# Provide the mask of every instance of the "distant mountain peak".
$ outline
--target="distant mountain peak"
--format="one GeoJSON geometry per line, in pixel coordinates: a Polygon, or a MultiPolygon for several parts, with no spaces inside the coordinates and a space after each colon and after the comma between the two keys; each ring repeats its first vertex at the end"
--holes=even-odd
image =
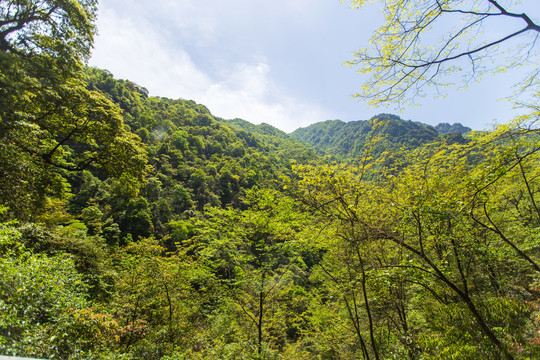
{"type": "Polygon", "coordinates": [[[373,120],[382,121],[383,126],[378,129],[385,137],[384,141],[380,144],[380,150],[394,148],[414,148],[439,139],[439,134],[434,127],[418,122],[402,119],[396,115],[383,113],[374,116],[369,120],[362,120],[346,122],[339,120],[329,120],[313,124],[307,127],[296,130],[290,135],[301,141],[314,147],[321,152],[345,158],[353,158],[362,154],[364,146],[368,140],[373,129],[373,120]]]}
{"type": "Polygon", "coordinates": [[[472,131],[472,129],[468,127],[463,126],[461,123],[454,123],[451,125],[448,123],[443,122],[435,126],[435,128],[439,134],[457,133],[462,134],[472,131]]]}

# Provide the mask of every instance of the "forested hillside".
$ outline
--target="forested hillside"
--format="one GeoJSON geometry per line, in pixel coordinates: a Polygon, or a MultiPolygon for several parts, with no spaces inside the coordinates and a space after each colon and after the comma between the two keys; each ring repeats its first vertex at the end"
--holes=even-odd
{"type": "Polygon", "coordinates": [[[176,227],[181,227],[181,221],[190,217],[207,206],[226,207],[239,207],[246,190],[255,186],[274,189],[279,187],[280,175],[291,174],[289,162],[293,160],[303,163],[316,158],[313,152],[276,129],[268,127],[271,131],[247,131],[231,122],[215,119],[206,107],[187,100],[174,100],[163,98],[149,98],[144,89],[128,81],[115,80],[109,72],[96,69],[85,69],[90,89],[98,89],[108,96],[124,110],[125,127],[140,137],[148,156],[149,169],[144,186],[137,197],[127,199],[113,206],[110,200],[98,194],[102,181],[89,173],[82,173],[72,185],[76,189],[94,188],[94,193],[84,192],[83,198],[77,194],[70,202],[77,205],[76,213],[87,207],[98,207],[102,213],[105,206],[110,205],[108,221],[120,230],[119,240],[128,235],[134,238],[153,236],[159,239],[169,237],[168,243],[172,244],[183,239],[176,227]]]}
{"type": "Polygon", "coordinates": [[[385,114],[360,122],[327,121],[287,134],[269,125],[215,118],[205,106],[188,100],[151,97],[145,88],[128,80],[117,80],[110,72],[84,65],[92,44],[96,9],[94,2],[51,2],[12,2],[0,5],[4,22],[0,27],[0,355],[53,359],[468,359],[537,359],[540,355],[540,113],[533,105],[528,113],[486,132],[460,131],[440,135],[434,127],[385,114]]]}
{"type": "Polygon", "coordinates": [[[376,146],[371,151],[371,155],[378,155],[386,151],[412,150],[430,142],[440,141],[461,142],[465,141],[461,135],[471,130],[457,123],[452,126],[448,124],[440,124],[435,127],[417,122],[402,120],[399,116],[388,114],[380,114],[369,120],[345,122],[338,120],[330,120],[314,124],[307,127],[295,130],[291,135],[295,138],[320,150],[320,154],[330,154],[342,159],[358,158],[362,156],[368,143],[374,143],[374,139],[378,139],[376,146]],[[446,134],[441,136],[438,134],[446,134]]]}

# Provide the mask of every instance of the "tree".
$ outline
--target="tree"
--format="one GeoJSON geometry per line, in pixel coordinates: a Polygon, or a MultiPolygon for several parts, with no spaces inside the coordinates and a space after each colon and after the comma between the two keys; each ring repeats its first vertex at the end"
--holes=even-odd
{"type": "Polygon", "coordinates": [[[274,190],[253,188],[247,191],[244,205],[248,208],[243,211],[233,209],[205,208],[207,218],[197,224],[200,234],[194,237],[202,264],[212,270],[220,283],[224,295],[220,301],[222,307],[233,307],[223,311],[237,313],[236,317],[227,320],[231,328],[239,326],[243,336],[256,345],[258,357],[262,355],[265,348],[283,347],[286,342],[287,333],[286,324],[286,296],[279,296],[282,291],[289,290],[298,276],[289,275],[300,271],[302,263],[296,241],[297,233],[305,222],[305,217],[295,211],[293,200],[274,190]]]}
{"type": "Polygon", "coordinates": [[[294,170],[299,179],[298,185],[304,202],[319,215],[320,234],[326,233],[326,238],[319,244],[325,252],[324,258],[316,264],[329,283],[326,287],[328,293],[326,303],[336,302],[346,316],[349,330],[349,339],[356,338],[349,346],[364,359],[382,359],[390,347],[394,347],[392,352],[404,357],[414,352],[413,335],[407,327],[407,306],[401,276],[392,273],[387,270],[402,258],[402,251],[398,248],[381,243],[381,229],[386,228],[385,213],[380,211],[388,206],[375,195],[380,189],[362,180],[367,166],[356,166],[350,163],[315,166],[295,166],[294,170]],[[384,326],[391,323],[395,326],[384,326]]]}
{"type": "Polygon", "coordinates": [[[124,130],[123,117],[120,108],[99,91],[88,90],[82,71],[84,62],[89,55],[95,30],[94,24],[96,5],[94,0],[70,1],[45,0],[25,1],[4,1],[0,6],[0,89],[0,183],[2,202],[12,208],[15,213],[27,216],[40,206],[46,196],[53,194],[57,196],[62,192],[61,172],[81,171],[93,166],[102,168],[120,180],[128,190],[135,191],[145,174],[146,155],[138,137],[124,130]]]}
{"type": "MultiPolygon", "coordinates": [[[[7,355],[62,359],[85,358],[102,357],[97,354],[112,345],[117,325],[112,317],[97,311],[89,300],[90,296],[97,294],[92,289],[103,273],[99,274],[105,257],[99,245],[83,235],[70,232],[70,240],[60,239],[60,234],[51,232],[32,226],[18,226],[15,221],[5,223],[0,220],[0,307],[2,311],[0,322],[0,353],[7,355]]],[[[0,215],[4,215],[5,208],[0,207],[0,215]]],[[[61,231],[69,231],[67,227],[61,231]]]]}
{"type": "Polygon", "coordinates": [[[331,233],[324,259],[318,265],[335,285],[327,287],[336,299],[340,299],[359,344],[357,350],[366,359],[385,358],[386,354],[399,352],[402,358],[498,358],[513,359],[537,353],[537,329],[534,323],[534,311],[538,297],[535,282],[538,278],[538,174],[537,170],[539,144],[534,122],[514,122],[491,133],[477,134],[464,144],[434,143],[415,150],[382,172],[378,178],[367,181],[362,169],[340,164],[319,167],[303,166],[294,167],[304,202],[328,221],[321,227],[331,233]]]}
{"type": "Polygon", "coordinates": [[[97,0],[64,1],[60,0],[8,0],[0,3],[0,51],[19,54],[34,54],[45,53],[58,57],[74,57],[83,59],[89,56],[95,30],[94,21],[96,17],[97,0]]]}
{"type": "MultiPolygon", "coordinates": [[[[412,1],[398,0],[385,1],[383,9],[385,22],[371,38],[371,47],[358,50],[349,65],[359,67],[358,73],[368,74],[370,78],[355,96],[368,100],[372,104],[409,101],[422,94],[424,87],[431,86],[441,93],[443,86],[450,85],[451,81],[444,78],[457,71],[468,70],[464,79],[465,84],[478,79],[487,72],[495,70],[501,71],[527,63],[532,64],[534,71],[523,83],[526,87],[537,84],[539,71],[535,63],[534,50],[540,31],[540,26],[527,14],[510,11],[511,1],[505,0],[416,0],[412,1]],[[515,29],[501,34],[500,21],[513,24],[515,29]],[[516,48],[509,50],[505,53],[500,45],[512,45],[514,41],[518,41],[516,48]],[[497,32],[481,31],[490,26],[497,26],[497,32]],[[498,69],[490,68],[492,61],[501,65],[498,69]],[[440,34],[439,38],[433,34],[440,34]]],[[[351,0],[353,7],[360,8],[367,4],[367,0],[351,0]]]]}
{"type": "Polygon", "coordinates": [[[197,335],[204,320],[202,305],[208,293],[193,286],[197,282],[204,284],[205,278],[204,272],[197,269],[190,256],[182,249],[163,257],[165,250],[155,239],[142,239],[138,242],[130,243],[113,254],[117,277],[112,302],[108,305],[114,312],[119,324],[118,343],[123,352],[131,352],[134,358],[157,359],[176,348],[181,349],[196,346],[198,339],[197,335]]]}

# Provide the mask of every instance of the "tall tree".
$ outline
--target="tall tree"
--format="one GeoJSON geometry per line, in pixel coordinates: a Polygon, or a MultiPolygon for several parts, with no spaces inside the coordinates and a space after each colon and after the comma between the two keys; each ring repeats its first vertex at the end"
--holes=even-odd
{"type": "Polygon", "coordinates": [[[0,3],[0,51],[21,54],[33,54],[46,53],[57,57],[68,56],[83,59],[89,56],[95,32],[94,21],[96,17],[97,0],[76,0],[72,1],[52,0],[7,0],[0,3]]]}
{"type": "Polygon", "coordinates": [[[287,336],[285,296],[281,297],[277,294],[287,291],[298,276],[288,276],[292,273],[302,273],[298,245],[296,241],[297,233],[305,221],[305,217],[295,211],[293,200],[274,190],[251,189],[247,191],[244,205],[248,208],[243,211],[232,209],[207,209],[205,221],[198,224],[200,234],[194,238],[199,247],[201,261],[212,270],[221,283],[225,296],[223,303],[230,302],[238,317],[228,321],[240,324],[245,337],[256,344],[257,353],[260,357],[265,348],[273,348],[285,346],[287,336]]]}
{"type": "Polygon", "coordinates": [[[2,201],[20,215],[31,213],[50,192],[61,192],[62,184],[58,171],[79,171],[92,166],[101,167],[120,179],[133,191],[141,181],[145,170],[146,156],[137,137],[127,132],[124,128],[121,109],[100,92],[88,90],[82,74],[82,67],[90,52],[95,31],[94,23],[96,10],[96,1],[58,1],[54,0],[34,1],[18,1],[4,1],[0,5],[0,90],[0,178],[2,201]]]}

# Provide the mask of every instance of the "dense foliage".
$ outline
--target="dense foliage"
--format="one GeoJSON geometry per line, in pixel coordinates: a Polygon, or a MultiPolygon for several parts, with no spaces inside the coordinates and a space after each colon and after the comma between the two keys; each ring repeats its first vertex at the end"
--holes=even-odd
{"type": "Polygon", "coordinates": [[[411,150],[428,143],[445,139],[453,141],[464,141],[461,135],[471,130],[458,123],[451,125],[442,123],[434,127],[421,123],[403,120],[396,115],[386,114],[381,114],[369,120],[345,122],[338,120],[330,120],[313,124],[305,128],[300,128],[294,131],[291,136],[320,150],[322,154],[329,154],[341,159],[348,159],[361,157],[367,146],[375,146],[369,150],[372,156],[379,156],[388,151],[395,152],[403,149],[411,150]],[[443,133],[446,137],[440,137],[443,133]]]}
{"type": "Polygon", "coordinates": [[[534,359],[540,355],[540,135],[538,110],[485,133],[467,132],[458,124],[433,127],[384,114],[367,121],[347,123],[332,121],[316,124],[288,135],[268,125],[214,118],[206,107],[187,100],[149,97],[146,89],[129,81],[115,79],[108,71],[82,66],[93,36],[94,1],[11,1],[0,7],[5,20],[29,12],[36,23],[10,31],[10,21],[0,23],[0,121],[0,354],[49,359],[534,359]],[[55,13],[52,23],[46,13],[55,13]]]}

